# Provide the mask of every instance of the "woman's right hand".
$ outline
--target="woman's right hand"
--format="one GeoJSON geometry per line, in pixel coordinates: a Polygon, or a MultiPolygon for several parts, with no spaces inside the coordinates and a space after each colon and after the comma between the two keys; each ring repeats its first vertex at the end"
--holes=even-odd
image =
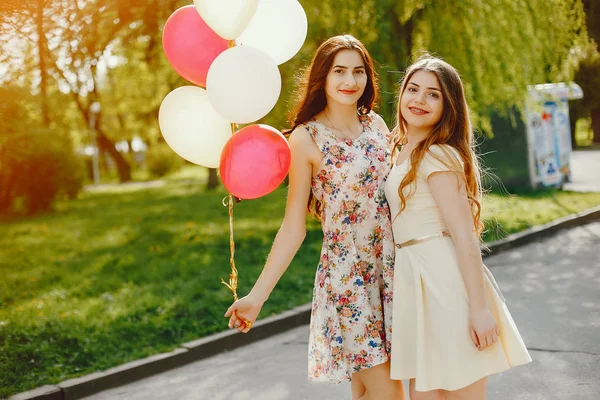
{"type": "Polygon", "coordinates": [[[487,307],[484,307],[476,310],[470,309],[469,314],[469,319],[471,339],[480,352],[481,351],[488,347],[492,346],[498,339],[500,333],[497,323],[492,314],[487,307]]]}
{"type": "Polygon", "coordinates": [[[225,314],[225,317],[230,317],[229,323],[228,325],[230,329],[235,327],[239,332],[247,333],[251,327],[244,322],[247,321],[253,324],[256,320],[264,303],[250,294],[235,302],[231,305],[225,314]]]}

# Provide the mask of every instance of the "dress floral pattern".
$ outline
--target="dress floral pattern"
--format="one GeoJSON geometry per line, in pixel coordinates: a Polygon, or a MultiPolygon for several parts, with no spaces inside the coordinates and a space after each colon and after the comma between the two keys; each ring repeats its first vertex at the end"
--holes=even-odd
{"type": "Polygon", "coordinates": [[[312,193],[322,206],[322,225],[324,240],[314,285],[309,344],[309,379],[315,381],[340,382],[349,381],[353,373],[387,362],[390,348],[388,340],[391,336],[391,318],[394,254],[394,248],[389,210],[384,191],[384,184],[391,167],[388,139],[375,126],[373,112],[361,117],[364,132],[354,140],[340,138],[315,119],[305,125],[323,155],[320,173],[312,180],[312,193]]]}

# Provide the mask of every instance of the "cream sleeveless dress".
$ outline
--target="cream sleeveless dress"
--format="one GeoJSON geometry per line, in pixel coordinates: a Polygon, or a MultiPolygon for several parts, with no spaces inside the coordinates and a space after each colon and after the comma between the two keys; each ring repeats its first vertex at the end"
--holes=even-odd
{"type": "MultiPolygon", "coordinates": [[[[479,352],[471,340],[468,325],[468,297],[458,264],[454,243],[451,237],[439,237],[428,241],[396,250],[393,291],[395,295],[393,300],[391,370],[392,379],[416,379],[416,391],[427,391],[436,389],[455,390],[465,387],[484,377],[532,361],[504,301],[488,278],[484,278],[486,300],[500,328],[500,340],[490,347],[479,352]]],[[[429,188],[427,177],[434,172],[449,170],[448,164],[461,163],[459,154],[451,147],[446,145],[432,145],[418,167],[415,192],[407,201],[406,207],[399,215],[400,203],[398,187],[410,168],[410,160],[393,167],[385,185],[385,191],[391,211],[394,241],[399,244],[417,237],[436,233],[447,229],[429,188]]]]}

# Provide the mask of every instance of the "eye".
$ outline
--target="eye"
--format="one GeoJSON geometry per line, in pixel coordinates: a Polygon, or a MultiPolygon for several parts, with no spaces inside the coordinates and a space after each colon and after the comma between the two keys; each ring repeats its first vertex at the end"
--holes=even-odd
{"type": "Polygon", "coordinates": [[[438,93],[434,92],[431,92],[429,95],[433,98],[438,99],[440,97],[438,93]]]}
{"type": "Polygon", "coordinates": [[[355,73],[360,74],[365,74],[365,71],[363,70],[356,70],[355,73]]]}
{"type": "Polygon", "coordinates": [[[412,93],[418,92],[416,91],[418,90],[414,87],[409,87],[407,90],[412,93]]]}
{"type": "Polygon", "coordinates": [[[340,74],[344,72],[342,69],[337,69],[333,71],[335,75],[336,74],[340,74]]]}

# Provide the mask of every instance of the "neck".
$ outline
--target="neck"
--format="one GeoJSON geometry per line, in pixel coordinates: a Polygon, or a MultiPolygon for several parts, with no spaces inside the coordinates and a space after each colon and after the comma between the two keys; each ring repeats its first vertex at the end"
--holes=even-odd
{"type": "Polygon", "coordinates": [[[407,130],[407,145],[410,147],[414,147],[423,140],[431,133],[431,129],[427,128],[418,128],[409,126],[407,130]]]}
{"type": "Polygon", "coordinates": [[[324,110],[326,116],[332,124],[334,124],[337,129],[347,129],[356,125],[359,120],[357,113],[357,108],[356,104],[346,105],[331,102],[327,104],[324,110]]]}

